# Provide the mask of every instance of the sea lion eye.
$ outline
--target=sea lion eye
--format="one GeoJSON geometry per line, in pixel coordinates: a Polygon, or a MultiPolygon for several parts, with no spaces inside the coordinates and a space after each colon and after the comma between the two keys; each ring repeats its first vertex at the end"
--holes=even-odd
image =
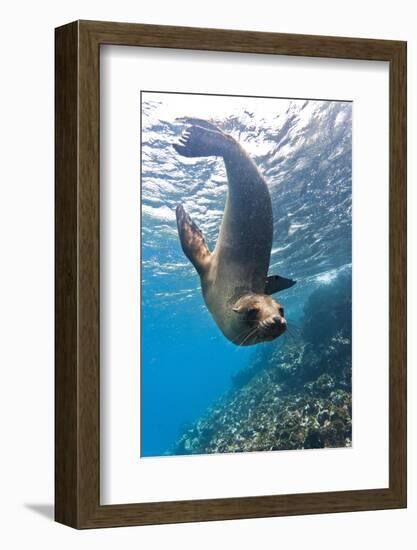
{"type": "Polygon", "coordinates": [[[252,307],[248,309],[246,314],[248,318],[252,318],[256,317],[259,312],[259,308],[257,307],[252,307]]]}
{"type": "Polygon", "coordinates": [[[281,317],[284,317],[284,308],[282,307],[279,308],[279,313],[281,317]]]}

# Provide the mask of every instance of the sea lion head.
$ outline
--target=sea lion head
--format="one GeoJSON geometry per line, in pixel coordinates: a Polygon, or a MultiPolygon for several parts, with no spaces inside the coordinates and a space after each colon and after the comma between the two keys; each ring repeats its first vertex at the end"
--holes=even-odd
{"type": "Polygon", "coordinates": [[[242,296],[234,302],[232,309],[237,336],[233,340],[235,344],[243,346],[251,345],[267,341],[271,341],[282,335],[286,330],[287,326],[287,322],[284,316],[284,307],[270,296],[265,294],[247,293],[242,296]]]}

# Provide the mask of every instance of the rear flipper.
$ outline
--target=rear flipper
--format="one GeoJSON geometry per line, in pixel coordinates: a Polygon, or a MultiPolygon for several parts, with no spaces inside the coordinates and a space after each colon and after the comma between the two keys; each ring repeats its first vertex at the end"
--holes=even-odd
{"type": "Polygon", "coordinates": [[[187,123],[192,124],[185,129],[177,144],[173,144],[174,149],[180,154],[187,157],[223,156],[236,144],[235,140],[218,129],[212,124],[206,121],[200,119],[184,117],[176,120],[187,123]]]}
{"type": "Polygon", "coordinates": [[[284,290],[291,287],[296,284],[296,281],[279,276],[270,276],[266,278],[265,294],[270,295],[277,292],[284,290]]]}
{"type": "Polygon", "coordinates": [[[204,128],[221,133],[223,133],[222,131],[213,124],[205,120],[198,118],[192,117],[188,117],[184,116],[186,117],[179,117],[175,119],[177,122],[181,122],[187,124],[197,126],[204,128]]]}
{"type": "Polygon", "coordinates": [[[201,274],[209,267],[211,254],[209,250],[201,230],[197,226],[185,210],[182,205],[178,205],[176,209],[176,214],[178,231],[181,244],[184,253],[194,266],[198,273],[201,274]]]}

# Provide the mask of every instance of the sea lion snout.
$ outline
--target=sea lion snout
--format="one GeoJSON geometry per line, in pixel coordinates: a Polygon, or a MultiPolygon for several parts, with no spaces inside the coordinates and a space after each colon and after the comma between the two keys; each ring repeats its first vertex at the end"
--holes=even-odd
{"type": "Polygon", "coordinates": [[[287,322],[285,318],[280,315],[276,315],[264,322],[264,327],[265,327],[264,331],[267,336],[273,336],[274,338],[279,336],[283,334],[287,328],[287,322]]]}
{"type": "Polygon", "coordinates": [[[278,327],[282,326],[286,326],[287,323],[285,319],[282,317],[278,315],[273,317],[273,321],[274,325],[278,326],[278,327]]]}

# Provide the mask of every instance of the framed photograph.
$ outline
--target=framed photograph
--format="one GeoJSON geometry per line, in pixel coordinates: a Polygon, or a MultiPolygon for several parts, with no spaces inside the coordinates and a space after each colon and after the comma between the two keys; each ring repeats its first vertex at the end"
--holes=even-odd
{"type": "Polygon", "coordinates": [[[406,507],[406,42],[84,21],[76,21],[56,30],[56,520],[75,529],[398,508],[406,507]]]}

